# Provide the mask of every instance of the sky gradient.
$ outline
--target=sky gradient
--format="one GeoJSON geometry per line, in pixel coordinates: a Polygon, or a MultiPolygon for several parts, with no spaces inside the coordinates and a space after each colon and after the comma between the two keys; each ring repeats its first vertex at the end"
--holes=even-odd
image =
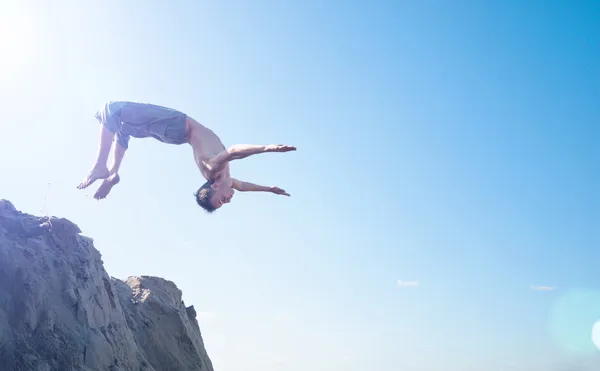
{"type": "Polygon", "coordinates": [[[420,1],[330,2],[220,1],[106,1],[92,5],[79,1],[12,1],[0,4],[0,113],[1,196],[26,213],[65,217],[77,223],[100,251],[111,276],[156,275],[174,281],[183,292],[186,305],[195,305],[209,355],[217,371],[356,371],[368,369],[382,371],[589,371],[600,367],[600,353],[591,340],[600,338],[600,276],[596,262],[600,262],[600,4],[596,1],[420,1]],[[256,156],[232,163],[232,177],[283,188],[292,196],[237,193],[232,203],[210,216],[194,203],[193,193],[203,182],[188,146],[169,146],[150,139],[131,141],[120,171],[121,183],[100,203],[91,197],[99,183],[82,192],[75,189],[95,160],[100,128],[92,115],[107,100],[142,101],[180,109],[216,132],[226,145],[283,143],[297,146],[297,152],[256,156]]]}

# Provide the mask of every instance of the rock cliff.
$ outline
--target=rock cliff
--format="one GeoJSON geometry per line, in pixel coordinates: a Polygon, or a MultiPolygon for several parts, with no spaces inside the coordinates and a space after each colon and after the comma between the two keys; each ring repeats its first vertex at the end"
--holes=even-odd
{"type": "Polygon", "coordinates": [[[0,200],[0,371],[96,371],[166,371],[195,370],[212,371],[213,367],[205,349],[193,306],[185,307],[181,292],[174,283],[158,277],[130,277],[124,281],[110,277],[104,268],[100,253],[94,246],[91,238],[83,236],[77,225],[64,218],[42,218],[20,212],[7,200],[0,200]]]}

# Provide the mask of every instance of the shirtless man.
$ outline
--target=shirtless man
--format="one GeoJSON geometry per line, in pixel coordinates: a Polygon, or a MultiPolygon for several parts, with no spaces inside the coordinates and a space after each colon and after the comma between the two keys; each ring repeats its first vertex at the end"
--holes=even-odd
{"type": "Polygon", "coordinates": [[[277,187],[263,186],[235,179],[230,176],[229,162],[262,153],[295,151],[296,147],[285,145],[255,145],[239,144],[226,148],[214,132],[183,113],[173,109],[146,103],[109,101],[94,115],[101,125],[101,137],[96,162],[85,178],[76,188],[83,189],[100,179],[104,180],[93,197],[99,200],[106,197],[111,190],[120,180],[118,172],[123,157],[127,149],[130,137],[141,138],[152,137],[164,143],[179,145],[186,143],[191,145],[195,161],[201,173],[207,181],[194,193],[197,202],[206,212],[211,212],[230,202],[236,190],[243,192],[251,191],[268,192],[281,195],[290,196],[286,191],[277,187]],[[107,166],[107,159],[114,140],[113,160],[110,170],[107,166]]]}

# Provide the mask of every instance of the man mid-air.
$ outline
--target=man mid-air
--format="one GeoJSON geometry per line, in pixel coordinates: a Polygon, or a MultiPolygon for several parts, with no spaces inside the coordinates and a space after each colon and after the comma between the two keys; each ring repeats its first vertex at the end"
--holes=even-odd
{"type": "Polygon", "coordinates": [[[109,101],[95,115],[101,126],[101,135],[99,148],[95,165],[77,188],[83,189],[89,186],[97,180],[102,179],[102,183],[94,195],[95,199],[103,199],[120,180],[118,171],[129,142],[130,137],[139,138],[152,137],[164,143],[179,145],[185,143],[191,144],[195,162],[206,181],[195,193],[196,201],[204,210],[211,212],[230,202],[236,190],[243,192],[250,191],[270,192],[281,195],[290,196],[282,188],[257,185],[230,177],[229,162],[262,153],[296,151],[295,147],[287,145],[253,145],[239,144],[226,148],[214,132],[183,113],[174,109],[146,103],[119,101],[109,101]],[[114,139],[112,168],[107,168],[107,160],[114,139]]]}

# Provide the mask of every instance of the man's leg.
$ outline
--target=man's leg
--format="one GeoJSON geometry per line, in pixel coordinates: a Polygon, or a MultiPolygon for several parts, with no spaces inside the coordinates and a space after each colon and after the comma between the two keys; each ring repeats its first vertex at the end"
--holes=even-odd
{"type": "Polygon", "coordinates": [[[94,199],[102,199],[106,197],[111,190],[113,186],[119,183],[120,179],[118,173],[121,163],[126,151],[126,148],[120,144],[120,141],[115,141],[113,148],[113,159],[111,167],[109,171],[110,175],[104,180],[94,195],[94,199]]]}
{"type": "Polygon", "coordinates": [[[116,141],[114,142],[113,153],[113,159],[110,170],[109,171],[111,175],[117,174],[124,156],[126,151],[126,148],[119,142],[121,141],[116,141]]]}
{"type": "Polygon", "coordinates": [[[107,129],[106,125],[101,125],[101,130],[100,143],[95,164],[83,181],[78,185],[77,189],[84,189],[99,179],[106,179],[110,174],[106,164],[113,140],[114,136],[114,133],[107,129]]]}

